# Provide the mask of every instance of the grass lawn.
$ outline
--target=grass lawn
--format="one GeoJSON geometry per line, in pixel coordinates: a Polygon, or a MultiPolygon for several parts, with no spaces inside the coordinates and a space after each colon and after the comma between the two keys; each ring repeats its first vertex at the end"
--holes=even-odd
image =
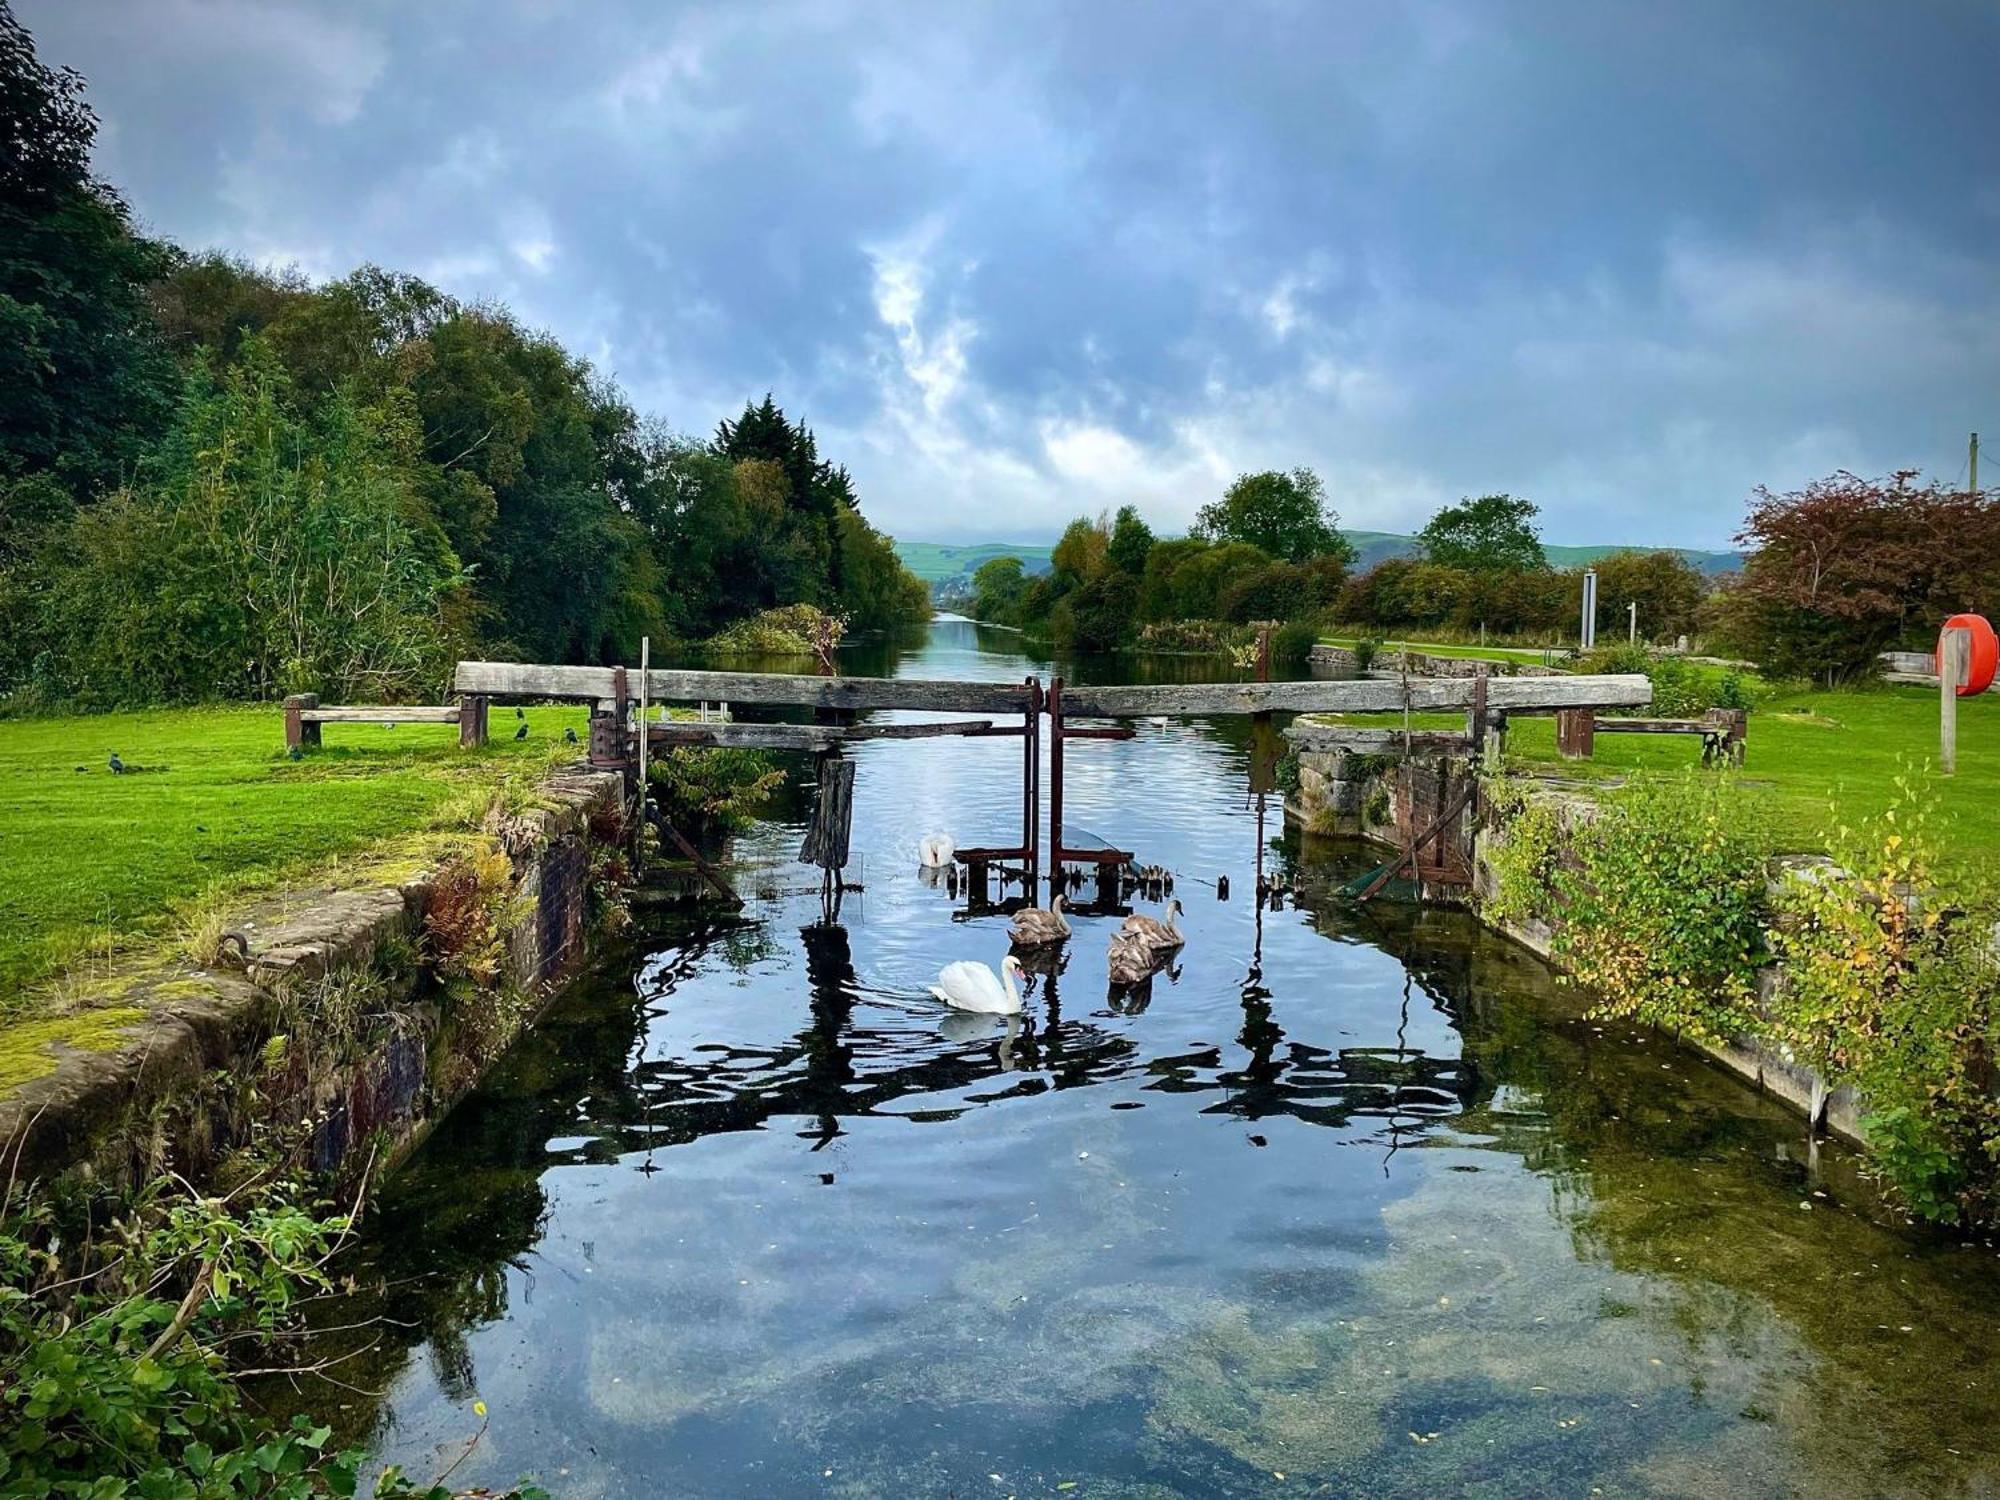
{"type": "MultiPolygon", "coordinates": [[[[1938,696],[1934,688],[1886,686],[1859,690],[1785,693],[1762,703],[1750,716],[1742,781],[1749,792],[1766,800],[1781,845],[1798,853],[1818,850],[1834,818],[1852,825],[1887,808],[1896,797],[1895,778],[1905,774],[1936,797],[1943,858],[1961,874],[2000,859],[2000,694],[1959,701],[1958,771],[1949,779],[1938,774],[1938,696]]],[[[1591,761],[1565,761],[1556,754],[1553,716],[1521,717],[1509,724],[1509,765],[1560,770],[1564,776],[1585,780],[1680,774],[1700,764],[1699,740],[1691,736],[1598,734],[1591,761]]],[[[1464,715],[1417,715],[1414,727],[1455,728],[1464,724],[1464,715]]],[[[1401,720],[1382,716],[1348,716],[1348,721],[1382,726],[1401,720]]]]}
{"type": "Polygon", "coordinates": [[[522,787],[554,758],[578,753],[560,742],[565,724],[584,732],[587,708],[529,708],[529,739],[517,743],[513,713],[498,708],[493,723],[496,743],[477,753],[458,750],[456,726],[328,725],[323,748],[294,764],[284,752],[281,712],[277,706],[159,711],[0,721],[0,1018],[15,1018],[43,1008],[51,980],[85,960],[175,933],[191,911],[213,899],[308,875],[364,853],[417,854],[425,834],[462,826],[480,813],[496,786],[522,787]],[[131,767],[159,768],[118,776],[106,764],[113,750],[131,767]]]}
{"type": "MultiPolygon", "coordinates": [[[[1384,651],[1408,650],[1442,658],[1542,664],[1549,648],[1446,644],[1417,641],[1387,640],[1376,643],[1384,651]]],[[[1357,637],[1320,636],[1320,643],[1352,650],[1358,643],[1357,637]]]]}
{"type": "MultiPolygon", "coordinates": [[[[1936,797],[1943,857],[1961,872],[2000,856],[2000,694],[1964,699],[1958,705],[1958,772],[1949,778],[1938,775],[1938,693],[1923,687],[1885,687],[1850,691],[1796,692],[1763,703],[1750,715],[1743,781],[1768,799],[1783,843],[1800,851],[1816,849],[1837,808],[1839,820],[1851,824],[1882,810],[1895,799],[1895,779],[1905,773],[1936,797]]],[[[1509,758],[1554,763],[1586,776],[1674,773],[1699,762],[1699,740],[1683,736],[1598,735],[1590,762],[1565,762],[1555,754],[1553,718],[1522,718],[1509,727],[1509,758]]]]}

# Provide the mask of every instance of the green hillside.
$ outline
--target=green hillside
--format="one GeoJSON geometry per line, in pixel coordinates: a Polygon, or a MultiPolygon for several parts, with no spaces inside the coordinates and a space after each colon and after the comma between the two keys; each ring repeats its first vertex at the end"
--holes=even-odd
{"type": "MultiPolygon", "coordinates": [[[[1732,552],[1679,548],[1657,548],[1631,544],[1571,545],[1544,544],[1543,552],[1552,566],[1560,568],[1589,564],[1615,552],[1668,550],[1679,553],[1703,573],[1716,574],[1732,571],[1740,566],[1740,556],[1732,552]]],[[[1343,533],[1357,550],[1357,570],[1364,570],[1388,558],[1415,555],[1417,548],[1416,538],[1412,535],[1372,531],[1349,530],[1343,533]]]]}
{"type": "Polygon", "coordinates": [[[933,584],[961,576],[968,577],[984,563],[999,556],[1015,556],[1022,559],[1026,571],[1032,574],[1046,571],[1050,564],[1052,545],[1035,546],[1003,543],[953,545],[900,540],[895,541],[895,550],[905,565],[925,582],[933,584]]]}
{"type": "MultiPolygon", "coordinates": [[[[1018,556],[1031,575],[1048,569],[1052,547],[1004,543],[957,545],[897,540],[894,547],[901,560],[919,577],[932,585],[961,577],[968,579],[982,563],[999,556],[1018,556]]],[[[1658,549],[1616,544],[1597,545],[1544,545],[1544,552],[1553,567],[1567,567],[1586,564],[1618,551],[1670,550],[1678,552],[1703,573],[1716,574],[1734,570],[1741,563],[1737,553],[1678,548],[1658,549]]],[[[1416,538],[1405,534],[1350,529],[1343,533],[1356,549],[1358,570],[1364,570],[1388,558],[1415,554],[1416,538]]]]}

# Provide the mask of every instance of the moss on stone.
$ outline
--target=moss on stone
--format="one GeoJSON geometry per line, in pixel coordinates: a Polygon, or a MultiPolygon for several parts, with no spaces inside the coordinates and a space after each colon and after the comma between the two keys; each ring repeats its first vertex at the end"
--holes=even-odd
{"type": "Polygon", "coordinates": [[[52,1049],[59,1046],[91,1051],[110,1051],[122,1043],[124,1029],[145,1018],[143,1010],[133,1007],[109,1007],[24,1022],[0,1030],[0,1090],[11,1089],[54,1071],[59,1060],[52,1049]]]}

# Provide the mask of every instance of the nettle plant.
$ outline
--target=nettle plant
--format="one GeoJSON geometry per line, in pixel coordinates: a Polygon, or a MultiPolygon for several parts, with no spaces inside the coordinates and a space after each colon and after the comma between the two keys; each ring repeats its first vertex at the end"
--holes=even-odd
{"type": "Polygon", "coordinates": [[[1855,1084],[1867,1104],[1864,1128],[1877,1166],[1914,1214],[1944,1222],[1991,1222],[2000,1206],[2000,1076],[1995,1059],[2000,1047],[2000,960],[1992,897],[1953,890],[1939,875],[1934,838],[1936,804],[1906,776],[1898,778],[1896,801],[1878,817],[1854,829],[1835,819],[1829,845],[1839,870],[1809,869],[1788,876],[1776,894],[1769,942],[1783,974],[1766,1029],[1829,1080],[1855,1084]]]}

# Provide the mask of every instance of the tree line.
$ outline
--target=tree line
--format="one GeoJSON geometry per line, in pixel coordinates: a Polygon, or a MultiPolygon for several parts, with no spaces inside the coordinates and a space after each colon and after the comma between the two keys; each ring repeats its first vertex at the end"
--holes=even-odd
{"type": "MultiPolygon", "coordinates": [[[[1228,627],[1277,623],[1280,654],[1302,655],[1322,631],[1381,636],[1410,632],[1488,635],[1540,643],[1575,642],[1586,569],[1548,564],[1532,502],[1500,493],[1441,507],[1418,534],[1416,556],[1390,558],[1358,574],[1317,475],[1302,469],[1241,476],[1218,501],[1202,508],[1188,537],[1159,539],[1133,507],[1069,523],[1044,574],[1029,576],[1018,557],[993,558],[973,575],[970,610],[979,619],[1021,627],[1065,649],[1113,650],[1142,645],[1218,645],[1227,633],[1184,628],[1197,621],[1228,627]]],[[[1598,635],[1622,641],[1634,608],[1639,640],[1668,646],[1687,636],[1712,651],[1750,659],[1772,676],[1835,684],[1871,675],[1885,649],[1929,650],[1944,617],[1962,611],[2000,613],[2000,493],[1952,488],[1905,470],[1878,480],[1840,472],[1788,493],[1756,490],[1737,541],[1746,549],[1741,569],[1710,577],[1673,550],[1613,552],[1595,561],[1598,635]]]]}
{"type": "MultiPolygon", "coordinates": [[[[1434,628],[1549,639],[1575,624],[1581,609],[1582,569],[1553,569],[1545,558],[1531,502],[1503,494],[1474,498],[1440,509],[1419,535],[1419,556],[1386,560],[1355,574],[1353,548],[1341,534],[1322,482],[1310,469],[1241,475],[1219,500],[1202,507],[1188,537],[1158,539],[1132,506],[1100,518],[1079,517],[1064,530],[1046,573],[1030,577],[1018,557],[993,558],[973,576],[971,609],[977,618],[1026,628],[1066,649],[1114,650],[1154,641],[1216,640],[1215,636],[1161,630],[1170,623],[1278,624],[1279,655],[1302,656],[1324,628],[1371,633],[1434,628]]],[[[1648,637],[1670,639],[1695,630],[1705,591],[1703,576],[1677,552],[1615,553],[1599,562],[1600,610],[1607,620],[1637,602],[1648,637]]]]}
{"type": "Polygon", "coordinates": [[[89,169],[96,124],[79,75],[42,64],[26,31],[0,3],[0,697],[21,705],[203,700],[313,690],[349,698],[435,695],[458,654],[583,663],[635,660],[640,637],[698,639],[763,608],[805,602],[845,615],[855,628],[892,627],[928,616],[928,593],[863,515],[853,481],[769,395],[699,439],[642,419],[612,382],[498,305],[465,303],[415,277],[368,266],[327,285],[142,235],[120,195],[89,169]]]}

